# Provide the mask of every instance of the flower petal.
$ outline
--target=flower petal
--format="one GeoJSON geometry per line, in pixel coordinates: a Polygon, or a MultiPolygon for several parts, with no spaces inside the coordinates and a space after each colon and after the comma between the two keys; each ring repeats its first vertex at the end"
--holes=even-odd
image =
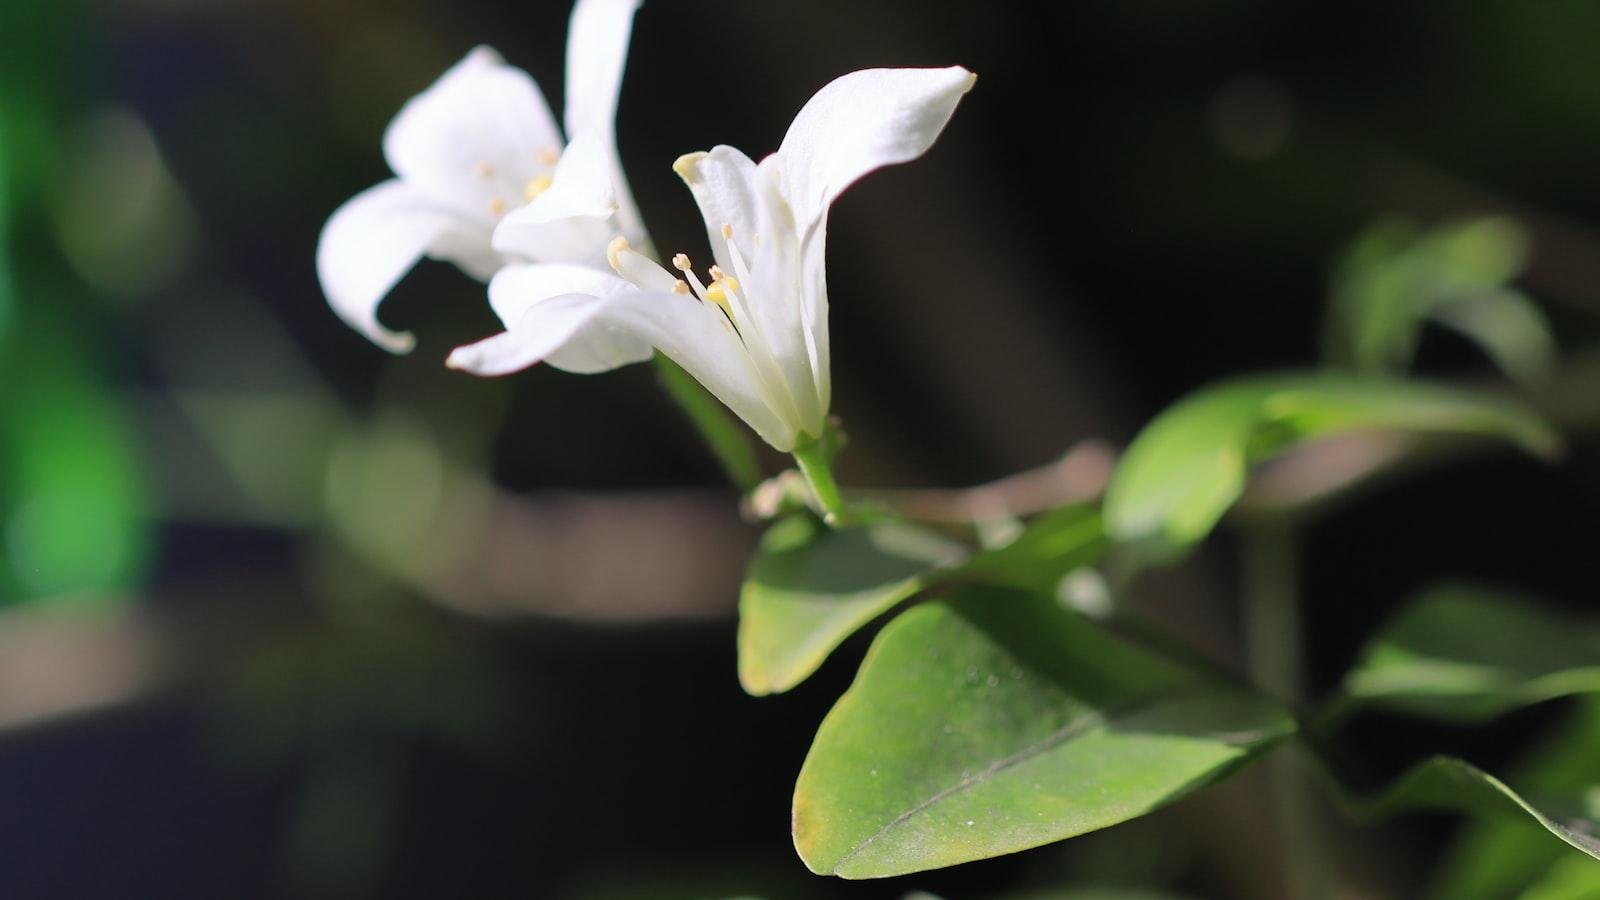
{"type": "Polygon", "coordinates": [[[590,296],[605,296],[622,291],[635,289],[627,281],[609,272],[581,265],[560,263],[506,266],[489,284],[489,299],[492,309],[507,328],[514,326],[532,306],[549,298],[569,294],[580,294],[590,296]]]}
{"type": "Polygon", "coordinates": [[[689,188],[700,209],[706,224],[708,239],[718,265],[731,273],[733,266],[722,231],[722,224],[730,225],[740,250],[748,261],[755,258],[752,240],[762,229],[762,211],[760,207],[756,164],[740,151],[725,145],[718,145],[710,151],[686,154],[673,163],[673,169],[689,188]]]}
{"type": "MultiPolygon", "coordinates": [[[[608,272],[573,264],[535,264],[504,268],[490,283],[489,295],[491,305],[508,330],[514,330],[534,306],[566,295],[605,296],[636,289],[632,284],[608,272]]],[[[649,359],[654,351],[648,342],[629,333],[602,326],[587,328],[581,327],[570,333],[557,335],[560,339],[553,349],[521,348],[517,353],[539,352],[539,356],[516,367],[521,369],[541,359],[562,370],[581,374],[594,374],[649,359]]]]}
{"type": "Polygon", "coordinates": [[[550,360],[577,337],[596,329],[645,341],[676,361],[775,448],[786,451],[794,446],[795,430],[773,413],[737,336],[717,309],[688,295],[627,290],[601,297],[565,295],[533,304],[509,331],[454,351],[446,364],[482,375],[505,375],[543,360],[550,360]]]}
{"type": "Polygon", "coordinates": [[[384,153],[395,174],[437,202],[488,224],[500,207],[521,203],[524,186],[545,168],[537,161],[542,154],[558,152],[563,142],[545,99],[527,72],[507,65],[493,49],[479,46],[439,78],[433,85],[407,102],[388,127],[384,137],[384,153]]]}
{"type": "Polygon", "coordinates": [[[592,135],[573,139],[556,166],[549,187],[524,206],[506,215],[495,229],[492,242],[495,249],[543,262],[599,262],[615,230],[608,220],[617,208],[608,154],[604,144],[592,135]]]}
{"type": "Polygon", "coordinates": [[[390,180],[365,190],[338,208],[326,223],[319,238],[316,259],[319,280],[332,308],[344,321],[390,352],[407,353],[414,345],[413,335],[388,330],[377,321],[377,307],[396,282],[444,236],[457,232],[463,226],[456,215],[430,202],[422,193],[398,180],[390,180]]]}
{"type": "Polygon", "coordinates": [[[720,145],[709,152],[682,156],[673,166],[693,192],[706,221],[708,236],[719,266],[742,281],[739,293],[746,302],[755,329],[746,338],[760,341],[761,347],[752,347],[752,354],[763,367],[762,346],[779,373],[803,429],[820,436],[826,407],[819,405],[813,356],[806,330],[800,270],[796,262],[801,242],[789,207],[777,190],[774,163],[765,162],[759,167],[737,149],[720,145]],[[742,274],[729,244],[749,267],[742,274]],[[721,233],[724,223],[731,229],[731,241],[721,233]]]}
{"type": "Polygon", "coordinates": [[[786,193],[802,231],[810,228],[825,216],[828,205],[855,180],[878,167],[912,160],[928,149],[947,123],[961,97],[971,88],[977,76],[960,66],[938,69],[887,68],[856,71],[834,80],[812,97],[798,113],[779,150],[786,193]]]}
{"type": "Polygon", "coordinates": [[[516,372],[541,362],[560,350],[602,312],[601,298],[580,294],[566,294],[547,298],[529,306],[525,321],[516,323],[506,331],[476,343],[456,348],[447,359],[447,366],[485,376],[500,376],[516,372]],[[537,308],[537,315],[530,314],[537,308]]]}
{"type": "Polygon", "coordinates": [[[634,14],[640,0],[577,0],[569,24],[565,80],[566,97],[563,112],[566,131],[570,138],[589,135],[600,139],[607,154],[608,166],[616,195],[617,229],[631,240],[645,247],[649,247],[649,238],[625,176],[616,144],[616,116],[634,14]]]}
{"type": "Polygon", "coordinates": [[[568,136],[591,134],[608,139],[615,135],[614,124],[634,14],[640,4],[638,0],[578,0],[570,17],[566,57],[564,121],[568,136]]]}

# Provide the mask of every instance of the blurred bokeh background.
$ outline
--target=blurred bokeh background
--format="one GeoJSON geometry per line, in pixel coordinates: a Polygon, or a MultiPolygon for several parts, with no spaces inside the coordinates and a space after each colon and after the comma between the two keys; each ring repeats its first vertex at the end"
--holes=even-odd
{"type": "MultiPolygon", "coordinates": [[[[788,843],[788,794],[816,724],[852,674],[860,639],[789,696],[746,698],[734,678],[734,610],[740,570],[758,532],[648,365],[594,378],[541,369],[490,382],[443,369],[449,348],[497,330],[481,287],[446,265],[424,261],[389,299],[384,321],[419,335],[415,353],[391,358],[337,321],[318,290],[312,256],[321,223],[343,199],[387,176],[379,140],[392,113],[476,43],[492,43],[559,102],[567,2],[10,1],[0,13],[0,791],[0,890],[6,897],[900,896],[916,888],[958,898],[1077,884],[1169,884],[1203,897],[1278,897],[1280,855],[1250,777],[1108,832],[1023,855],[885,883],[850,884],[808,876],[788,843]]],[[[970,485],[1048,462],[1086,439],[1121,443],[1174,397],[1228,373],[1317,364],[1338,254],[1375,222],[1502,214],[1524,228],[1532,253],[1518,287],[1539,302],[1558,336],[1559,369],[1526,389],[1574,438],[1560,468],[1500,455],[1460,460],[1372,490],[1318,520],[1305,552],[1311,691],[1326,691],[1382,616],[1415,587],[1446,575],[1525,587],[1573,610],[1592,609],[1593,558],[1600,531],[1600,460],[1587,429],[1600,423],[1600,54],[1600,8],[1591,3],[1349,4],[817,0],[797,4],[648,0],[638,15],[619,117],[620,149],[658,245],[703,254],[703,231],[670,161],[722,142],[762,155],[813,91],[843,71],[881,65],[968,65],[981,78],[928,158],[866,179],[835,208],[829,243],[836,409],[852,439],[840,475],[853,486],[970,485]]],[[[1515,714],[1482,732],[1362,720],[1346,738],[1374,782],[1435,749],[1506,767],[1569,711],[1557,704],[1515,714]]],[[[1232,558],[1226,535],[1184,569],[1144,585],[1140,602],[1223,662],[1237,659],[1232,558]]],[[[1460,828],[1442,816],[1335,834],[1366,897],[1411,897],[1460,828]]],[[[1439,376],[1493,382],[1497,369],[1473,344],[1443,329],[1424,334],[1416,368],[1439,376]]]]}

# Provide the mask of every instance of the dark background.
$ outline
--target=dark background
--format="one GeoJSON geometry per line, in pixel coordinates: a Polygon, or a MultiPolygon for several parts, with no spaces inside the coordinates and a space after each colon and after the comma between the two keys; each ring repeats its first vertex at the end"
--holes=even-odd
{"type": "MultiPolygon", "coordinates": [[[[646,365],[596,378],[537,369],[507,380],[481,381],[440,366],[450,348],[497,330],[479,284],[426,261],[390,296],[383,319],[420,337],[416,353],[391,359],[328,311],[312,270],[317,231],[340,201],[387,176],[379,139],[394,110],[480,41],[531,72],[559,110],[565,2],[127,2],[6,5],[8,120],[36,123],[11,149],[14,285],[5,340],[19,358],[0,397],[80,366],[79,403],[109,415],[112,454],[135,489],[126,560],[112,577],[42,585],[11,577],[0,647],[0,878],[11,897],[544,896],[898,897],[915,888],[957,898],[1073,882],[1167,881],[1202,896],[1277,896],[1278,852],[1249,778],[1130,825],[1029,854],[881,883],[851,884],[808,876],[788,844],[788,795],[816,723],[846,684],[865,642],[857,638],[790,696],[747,698],[734,679],[734,609],[739,569],[757,533],[646,365]]],[[[1516,215],[1534,237],[1525,289],[1542,301],[1572,357],[1590,349],[1600,298],[1600,97],[1600,6],[1588,3],[1068,3],[648,0],[637,18],[619,117],[619,142],[639,204],[661,249],[703,253],[703,231],[670,160],[717,143],[770,153],[803,100],[837,74],[869,66],[964,64],[981,77],[927,158],[870,176],[834,207],[829,255],[836,410],[852,437],[840,474],[851,485],[973,484],[1046,462],[1087,437],[1121,443],[1175,397],[1229,373],[1316,364],[1332,259],[1344,244],[1383,213],[1429,221],[1486,211],[1516,215]]],[[[1589,609],[1600,472],[1582,433],[1555,469],[1502,454],[1464,460],[1366,493],[1308,528],[1303,572],[1311,693],[1330,690],[1370,629],[1409,592],[1444,575],[1525,587],[1572,609],[1589,609]]],[[[1560,712],[1541,707],[1479,733],[1362,719],[1340,746],[1356,776],[1376,782],[1430,751],[1458,752],[1493,770],[1560,712]]],[[[1146,584],[1144,601],[1229,665],[1237,657],[1232,546],[1224,534],[1181,573],[1146,584]]],[[[1423,817],[1339,837],[1370,896],[1411,897],[1455,823],[1423,817]]],[[[1424,373],[1484,379],[1494,372],[1464,341],[1430,332],[1418,362],[1424,373]]],[[[16,481],[0,516],[26,508],[26,483],[16,481]]]]}

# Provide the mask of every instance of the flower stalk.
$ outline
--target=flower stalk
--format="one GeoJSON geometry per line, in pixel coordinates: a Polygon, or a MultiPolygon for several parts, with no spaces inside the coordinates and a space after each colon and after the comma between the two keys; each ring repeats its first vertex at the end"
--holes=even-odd
{"type": "Polygon", "coordinates": [[[847,510],[832,470],[832,455],[827,441],[804,436],[791,451],[799,470],[811,490],[827,524],[834,527],[842,527],[848,520],[847,510]]]}

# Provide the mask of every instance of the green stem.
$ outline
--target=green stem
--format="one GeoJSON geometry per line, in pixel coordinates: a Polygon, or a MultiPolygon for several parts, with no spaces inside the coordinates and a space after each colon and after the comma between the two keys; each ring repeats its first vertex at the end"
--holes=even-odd
{"type": "MultiPolygon", "coordinates": [[[[1303,698],[1302,629],[1299,592],[1298,549],[1292,523],[1280,520],[1251,524],[1242,535],[1242,580],[1248,665],[1256,686],[1296,706],[1303,698]]],[[[1321,900],[1332,895],[1329,861],[1325,857],[1317,795],[1307,773],[1304,760],[1292,754],[1280,753],[1269,761],[1275,813],[1288,859],[1290,896],[1302,900],[1321,900]]]]}
{"type": "Polygon", "coordinates": [[[654,358],[660,380],[664,388],[686,414],[721,465],[730,481],[743,492],[752,491],[762,480],[762,471],[749,435],[718,401],[688,373],[666,356],[657,353],[654,358]]]}
{"type": "Polygon", "coordinates": [[[842,496],[832,473],[831,462],[823,442],[803,436],[801,441],[792,451],[800,472],[804,476],[824,514],[824,519],[828,524],[837,526],[845,523],[846,511],[842,496]]]}

